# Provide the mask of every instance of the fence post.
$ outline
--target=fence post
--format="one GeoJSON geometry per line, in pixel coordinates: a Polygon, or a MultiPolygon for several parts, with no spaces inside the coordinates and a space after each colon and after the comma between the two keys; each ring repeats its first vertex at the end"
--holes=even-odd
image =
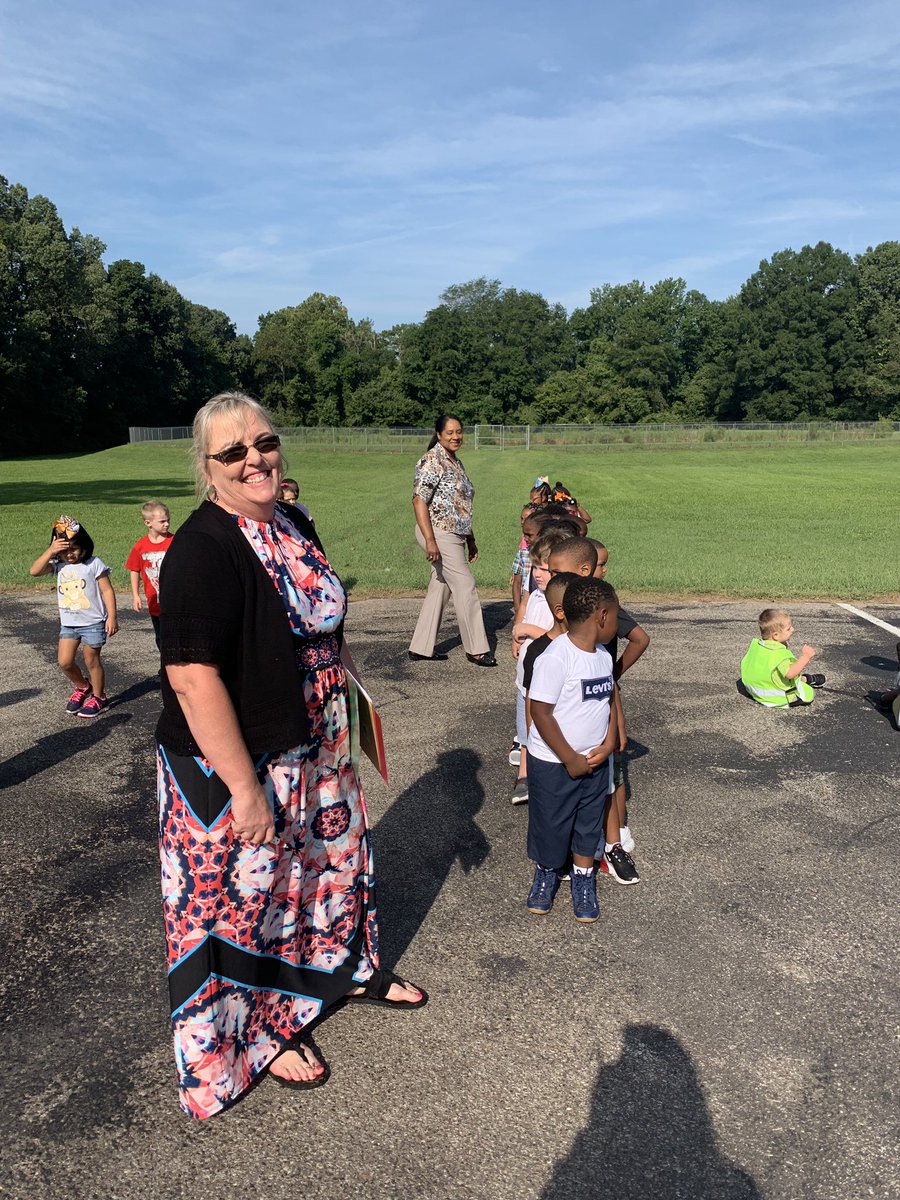
{"type": "Polygon", "coordinates": [[[501,451],[505,449],[505,425],[500,425],[500,449],[501,451]]]}
{"type": "Polygon", "coordinates": [[[531,428],[530,424],[526,426],[526,444],[525,446],[526,450],[530,450],[530,442],[531,428]]]}
{"type": "Polygon", "coordinates": [[[477,423],[474,428],[474,448],[477,450],[479,446],[479,426],[477,423]]]}
{"type": "Polygon", "coordinates": [[[366,425],[365,430],[364,452],[368,452],[368,435],[369,429],[366,425]]]}

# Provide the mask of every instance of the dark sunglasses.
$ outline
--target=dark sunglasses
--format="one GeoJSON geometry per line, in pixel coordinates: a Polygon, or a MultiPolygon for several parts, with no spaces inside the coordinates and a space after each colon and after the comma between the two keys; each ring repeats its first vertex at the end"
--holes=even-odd
{"type": "MultiPolygon", "coordinates": [[[[251,446],[243,444],[238,444],[218,453],[206,454],[206,459],[215,459],[223,465],[232,465],[246,459],[251,446]]],[[[271,433],[258,436],[251,445],[261,454],[268,454],[278,449],[281,444],[281,439],[277,434],[271,433]]]]}

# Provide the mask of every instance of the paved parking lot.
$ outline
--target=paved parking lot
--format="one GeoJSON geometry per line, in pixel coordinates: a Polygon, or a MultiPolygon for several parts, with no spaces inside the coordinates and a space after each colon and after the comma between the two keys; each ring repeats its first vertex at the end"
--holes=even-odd
{"type": "MultiPolygon", "coordinates": [[[[422,1012],[340,1011],[316,1030],[317,1043],[334,1070],[327,1088],[291,1094],[265,1082],[227,1114],[196,1125],[178,1112],[167,1020],[154,822],[152,735],[158,704],[149,622],[127,610],[106,655],[113,709],[94,723],[76,722],[61,712],[68,690],[55,664],[56,615],[51,596],[3,596],[0,785],[5,951],[0,989],[6,1058],[1,1195],[19,1200],[142,1198],[563,1198],[837,1198],[900,1195],[898,869],[900,733],[863,698],[887,686],[895,667],[893,636],[830,604],[794,606],[798,638],[814,643],[829,684],[809,710],[767,712],[739,695],[734,682],[761,603],[633,605],[652,637],[652,647],[626,680],[631,816],[642,883],[629,889],[601,880],[601,922],[578,926],[563,891],[549,918],[533,918],[523,907],[531,874],[524,852],[527,811],[510,806],[507,752],[513,721],[508,604],[486,605],[503,664],[496,672],[473,668],[451,636],[447,663],[411,664],[404,655],[417,601],[363,601],[352,606],[347,636],[384,717],[392,786],[368,772],[385,959],[428,988],[433,1000],[422,1012]]],[[[900,626],[900,608],[873,605],[873,614],[900,626]]]]}

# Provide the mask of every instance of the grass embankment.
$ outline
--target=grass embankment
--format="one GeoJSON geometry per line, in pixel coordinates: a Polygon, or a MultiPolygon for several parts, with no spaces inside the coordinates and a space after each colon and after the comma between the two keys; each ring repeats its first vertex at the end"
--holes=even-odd
{"type": "MultiPolygon", "coordinates": [[[[893,444],[812,445],[771,449],[744,448],[605,453],[601,450],[470,451],[461,455],[477,489],[475,527],[481,555],[475,571],[481,588],[504,590],[519,536],[518,513],[537,472],[564,480],[595,518],[589,532],[605,541],[612,552],[609,578],[626,594],[691,595],[696,593],[773,599],[896,595],[900,542],[894,497],[899,453],[893,444]]],[[[100,556],[113,566],[116,588],[128,590],[124,562],[131,545],[144,532],[138,509],[145,500],[158,497],[170,505],[175,529],[195,504],[185,442],[160,442],[118,447],[98,454],[0,462],[3,555],[0,564],[0,587],[47,586],[47,580],[29,581],[27,568],[48,542],[51,523],[62,512],[72,513],[90,530],[100,556]]],[[[429,572],[414,538],[410,494],[416,453],[386,455],[333,452],[289,446],[290,474],[300,480],[302,497],[313,513],[332,562],[357,595],[425,589],[429,572]]]]}

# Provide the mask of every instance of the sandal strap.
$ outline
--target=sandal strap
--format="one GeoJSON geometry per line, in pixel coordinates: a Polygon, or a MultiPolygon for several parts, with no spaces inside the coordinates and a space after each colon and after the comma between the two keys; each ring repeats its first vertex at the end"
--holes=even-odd
{"type": "Polygon", "coordinates": [[[392,972],[380,968],[376,968],[365,985],[364,995],[369,998],[382,1000],[386,999],[391,986],[395,984],[406,986],[403,980],[392,972]]]}

